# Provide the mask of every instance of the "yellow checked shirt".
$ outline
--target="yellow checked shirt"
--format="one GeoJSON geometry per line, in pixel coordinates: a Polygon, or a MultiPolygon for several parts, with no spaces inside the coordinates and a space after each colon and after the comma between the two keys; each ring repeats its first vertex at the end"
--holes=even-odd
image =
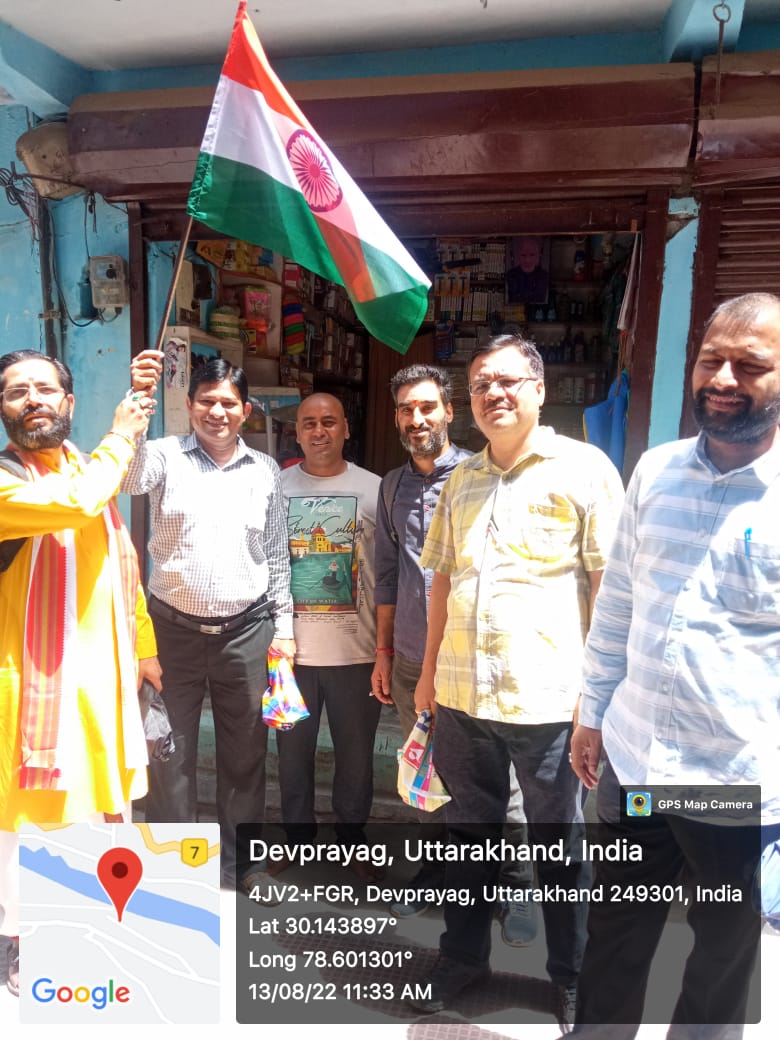
{"type": "MultiPolygon", "coordinates": [[[[82,474],[74,470],[51,474],[42,480],[26,482],[0,470],[0,538],[28,537],[8,570],[0,576],[0,830],[16,830],[25,822],[54,823],[79,822],[95,812],[120,813],[128,800],[141,797],[147,790],[146,769],[131,769],[125,765],[112,586],[109,572],[107,535],[100,511],[115,493],[134,449],[122,438],[109,433],[92,454],[92,460],[82,474]],[[78,678],[79,726],[75,726],[70,785],[66,791],[20,790],[18,780],[21,761],[20,695],[25,606],[32,551],[31,536],[68,528],[75,530],[79,656],[83,666],[78,678]]],[[[154,633],[140,585],[136,605],[137,636],[136,657],[143,658],[157,654],[154,633]]],[[[144,741],[139,712],[136,740],[144,741]]]]}
{"type": "Polygon", "coordinates": [[[447,624],[438,657],[436,675],[436,702],[478,718],[520,724],[568,721],[580,690],[583,647],[589,620],[590,583],[586,572],[603,570],[623,500],[622,480],[608,457],[597,448],[556,434],[550,427],[537,430],[532,451],[504,473],[490,461],[487,448],[459,465],[443,488],[421,556],[421,565],[449,576],[451,587],[447,605],[447,624]]]}

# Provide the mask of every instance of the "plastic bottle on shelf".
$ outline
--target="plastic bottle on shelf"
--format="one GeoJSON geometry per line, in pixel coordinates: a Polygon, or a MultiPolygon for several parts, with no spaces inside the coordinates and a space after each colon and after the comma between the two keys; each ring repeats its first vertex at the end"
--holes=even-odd
{"type": "Polygon", "coordinates": [[[573,360],[577,363],[582,363],[585,361],[586,343],[584,333],[580,330],[574,335],[573,348],[573,360]]]}
{"type": "Polygon", "coordinates": [[[571,337],[571,329],[568,328],[562,341],[561,348],[560,357],[561,363],[572,363],[574,349],[571,337]]]}

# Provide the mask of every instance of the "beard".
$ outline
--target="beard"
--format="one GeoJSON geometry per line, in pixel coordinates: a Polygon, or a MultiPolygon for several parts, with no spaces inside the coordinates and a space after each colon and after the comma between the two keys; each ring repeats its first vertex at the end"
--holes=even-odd
{"type": "Polygon", "coordinates": [[[732,414],[715,413],[711,414],[706,411],[706,397],[733,396],[700,389],[694,397],[694,416],[701,430],[715,439],[731,444],[756,442],[760,440],[780,423],[780,396],[760,408],[756,408],[751,397],[744,394],[736,395],[742,402],[742,408],[732,414]]]}
{"type": "Polygon", "coordinates": [[[15,417],[9,417],[4,410],[0,414],[3,423],[11,443],[24,450],[33,451],[60,447],[64,440],[68,438],[71,432],[71,418],[70,405],[68,404],[66,412],[62,413],[38,406],[28,406],[24,412],[15,417]],[[24,421],[30,414],[43,415],[50,419],[50,424],[44,427],[30,428],[26,427],[24,421]]]}
{"type": "Polygon", "coordinates": [[[412,456],[438,456],[446,444],[448,433],[448,422],[444,419],[430,428],[427,436],[424,440],[417,442],[412,442],[409,430],[399,430],[399,437],[402,445],[412,456]]]}

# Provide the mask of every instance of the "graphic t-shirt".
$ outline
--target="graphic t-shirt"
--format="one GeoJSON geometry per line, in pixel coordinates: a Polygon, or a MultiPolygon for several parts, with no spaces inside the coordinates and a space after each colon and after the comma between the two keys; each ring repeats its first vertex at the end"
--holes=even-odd
{"type": "Polygon", "coordinates": [[[297,648],[296,661],[302,665],[333,666],[373,662],[375,658],[376,630],[374,603],[374,543],[379,477],[348,462],[346,471],[333,477],[315,477],[304,472],[300,464],[282,471],[282,485],[286,501],[291,567],[291,586],[294,603],[294,630],[297,648]]]}

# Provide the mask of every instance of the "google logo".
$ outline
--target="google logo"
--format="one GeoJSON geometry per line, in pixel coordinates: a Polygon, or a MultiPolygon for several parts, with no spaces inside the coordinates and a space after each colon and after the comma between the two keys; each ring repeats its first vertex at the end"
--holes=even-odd
{"type": "Polygon", "coordinates": [[[116,986],[114,979],[110,979],[106,985],[92,987],[80,986],[73,988],[67,986],[55,987],[50,978],[39,978],[32,984],[32,994],[35,1000],[45,1004],[54,1001],[65,1004],[73,1001],[79,1004],[91,1004],[92,1008],[98,1011],[105,1009],[108,1004],[117,1003],[127,1004],[130,999],[130,989],[125,985],[116,986]]]}

